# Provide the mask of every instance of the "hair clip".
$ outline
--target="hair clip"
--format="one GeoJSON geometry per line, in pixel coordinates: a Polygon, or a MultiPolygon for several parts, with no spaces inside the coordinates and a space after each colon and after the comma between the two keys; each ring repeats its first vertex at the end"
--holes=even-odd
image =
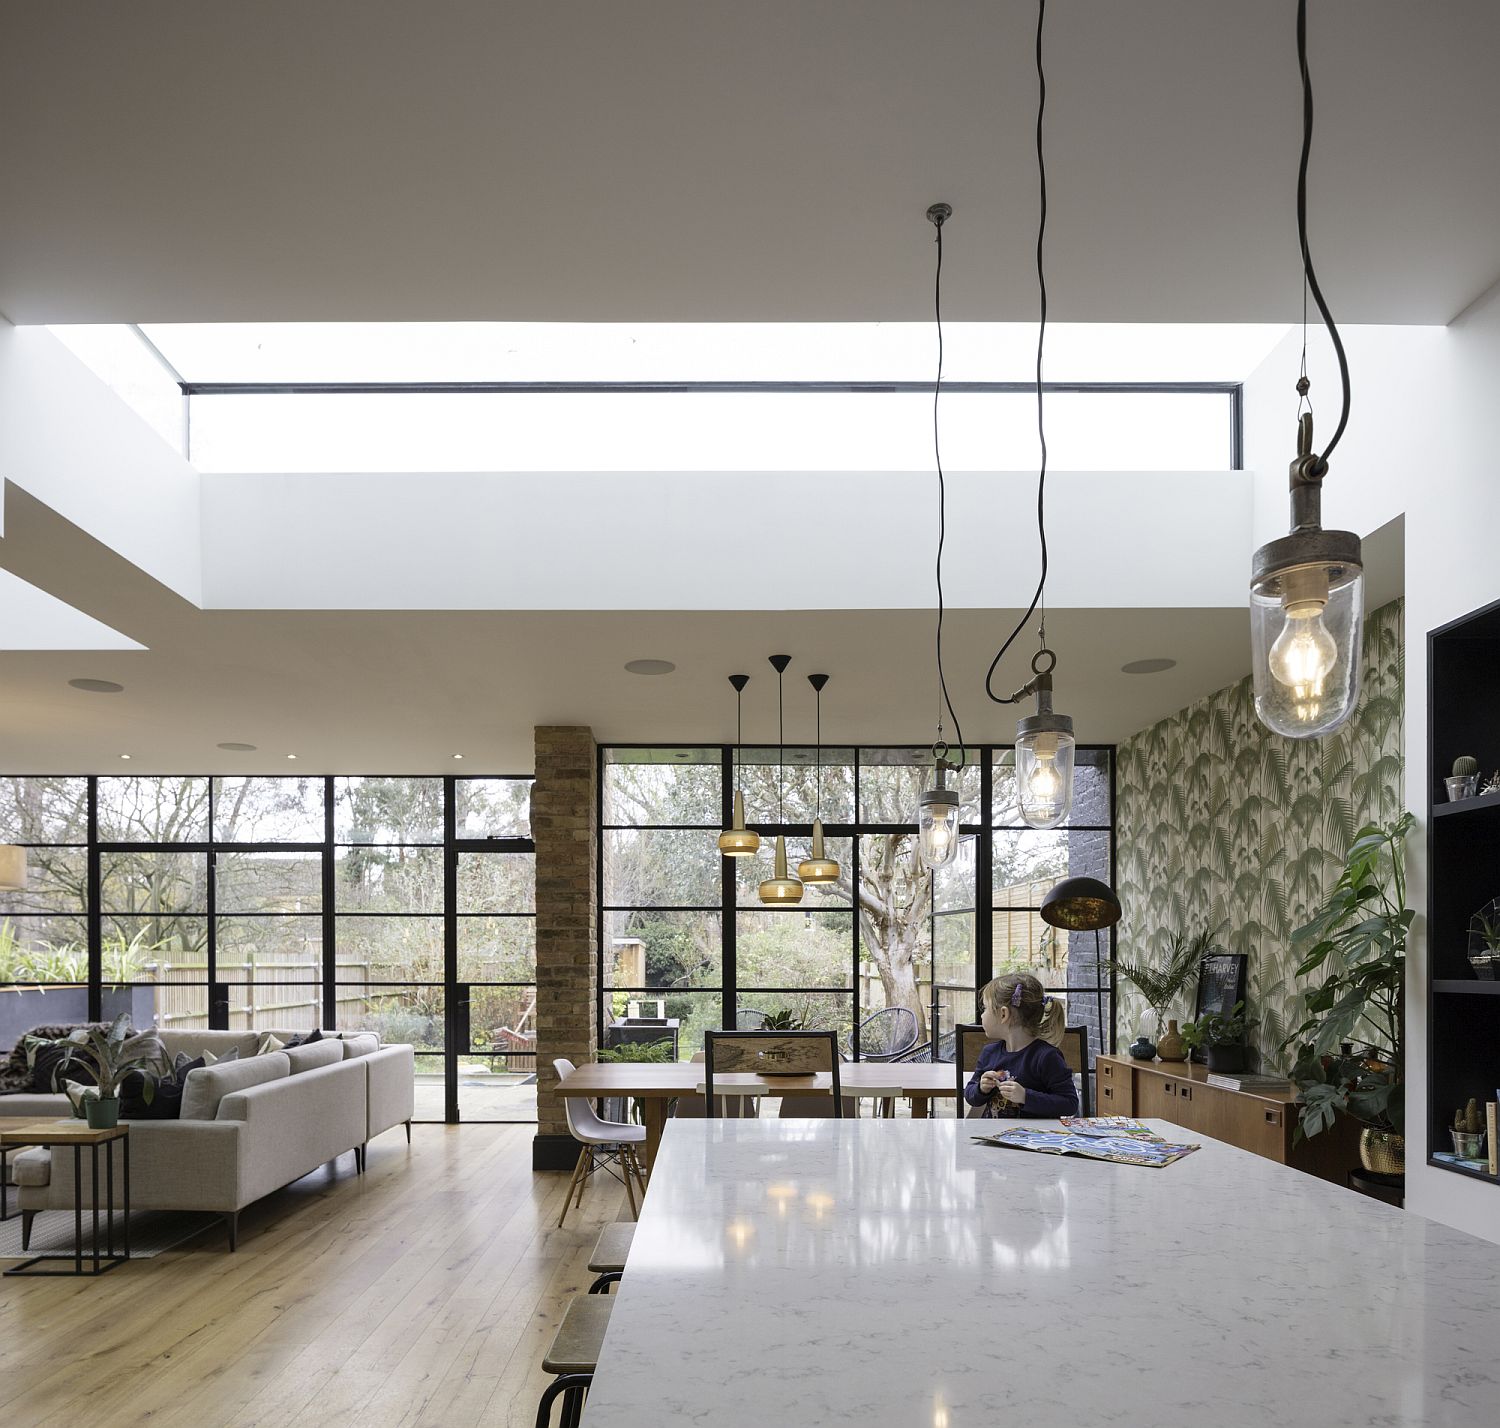
{"type": "Polygon", "coordinates": [[[1017,981],[1010,999],[1010,1005],[1014,1008],[1019,1008],[1022,1003],[1024,987],[1021,982],[1017,981]]]}

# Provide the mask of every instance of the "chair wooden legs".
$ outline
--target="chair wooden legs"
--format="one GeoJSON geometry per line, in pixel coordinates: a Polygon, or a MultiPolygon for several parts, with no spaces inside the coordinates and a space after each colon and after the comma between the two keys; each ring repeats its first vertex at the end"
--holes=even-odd
{"type": "MultiPolygon", "coordinates": [[[[631,1208],[633,1218],[638,1218],[640,1206],[638,1200],[643,1202],[646,1190],[644,1172],[634,1146],[627,1144],[619,1147],[618,1164],[631,1208]]],[[[587,1179],[595,1172],[595,1147],[584,1143],[580,1149],[565,1197],[558,1223],[559,1228],[563,1227],[569,1208],[580,1208],[587,1179]]]]}
{"type": "Polygon", "coordinates": [[[634,1145],[626,1145],[624,1149],[625,1168],[627,1176],[633,1174],[640,1191],[641,1198],[643,1203],[647,1187],[643,1168],[640,1161],[638,1153],[634,1145]]]}
{"type": "MultiPolygon", "coordinates": [[[[563,1207],[558,1223],[559,1229],[563,1226],[568,1210],[572,1207],[574,1190],[580,1186],[580,1181],[589,1152],[587,1145],[581,1147],[564,1200],[563,1207]]],[[[579,1191],[581,1197],[581,1187],[579,1191]]]]}
{"type": "Polygon", "coordinates": [[[632,1148],[628,1145],[622,1145],[618,1159],[630,1206],[633,1220],[640,1218],[636,1199],[634,1178],[631,1166],[632,1148]]]}

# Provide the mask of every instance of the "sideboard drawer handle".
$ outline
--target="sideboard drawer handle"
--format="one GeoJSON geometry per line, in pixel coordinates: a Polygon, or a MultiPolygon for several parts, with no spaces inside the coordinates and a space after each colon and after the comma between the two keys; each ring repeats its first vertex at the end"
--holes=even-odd
{"type": "Polygon", "coordinates": [[[1281,1125],[1281,1112],[1269,1109],[1264,1112],[1266,1124],[1277,1126],[1281,1125]]]}

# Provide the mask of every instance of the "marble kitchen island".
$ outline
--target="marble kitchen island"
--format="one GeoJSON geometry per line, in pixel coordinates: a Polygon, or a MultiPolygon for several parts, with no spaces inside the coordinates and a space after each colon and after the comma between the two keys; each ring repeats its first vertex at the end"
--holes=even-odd
{"type": "MultiPolygon", "coordinates": [[[[971,1425],[1059,1425],[1363,1428],[1370,1424],[1465,1428],[1500,1421],[1500,1248],[1215,1141],[1163,1170],[977,1146],[974,1121],[873,1120],[690,1120],[670,1122],[616,1302],[583,1422],[605,1428],[674,1424],[967,1428],[971,1425]]],[[[1152,1123],[1170,1139],[1194,1139],[1166,1122],[1152,1123]]]]}

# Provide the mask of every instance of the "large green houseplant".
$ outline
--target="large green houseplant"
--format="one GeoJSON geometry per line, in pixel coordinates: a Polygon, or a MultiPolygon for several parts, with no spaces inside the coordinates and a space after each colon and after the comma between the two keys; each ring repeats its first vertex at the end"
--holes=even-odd
{"type": "Polygon", "coordinates": [[[37,1036],[26,1037],[28,1066],[33,1067],[43,1047],[62,1046],[63,1053],[52,1073],[54,1084],[67,1081],[67,1073],[77,1067],[85,1068],[94,1077],[94,1086],[85,1086],[81,1093],[83,1112],[91,1128],[106,1129],[117,1124],[121,1084],[135,1073],[142,1077],[142,1097],[147,1104],[153,1102],[158,1080],[170,1075],[172,1069],[159,1038],[150,1033],[135,1033],[127,1014],[120,1015],[105,1029],[94,1026],[76,1028],[60,1042],[37,1036]]]}
{"type": "Polygon", "coordinates": [[[1406,905],[1404,843],[1414,821],[1409,812],[1387,826],[1369,825],[1359,831],[1349,849],[1342,873],[1319,912],[1293,934],[1294,946],[1303,949],[1297,976],[1322,978],[1301,994],[1303,1021],[1290,1032],[1285,1045],[1296,1050],[1291,1073],[1303,1106],[1298,1137],[1312,1136],[1330,1127],[1341,1111],[1361,1124],[1361,1160],[1367,1170],[1399,1173],[1404,1167],[1404,1056],[1403,1013],[1407,936],[1415,914],[1406,905]]]}

